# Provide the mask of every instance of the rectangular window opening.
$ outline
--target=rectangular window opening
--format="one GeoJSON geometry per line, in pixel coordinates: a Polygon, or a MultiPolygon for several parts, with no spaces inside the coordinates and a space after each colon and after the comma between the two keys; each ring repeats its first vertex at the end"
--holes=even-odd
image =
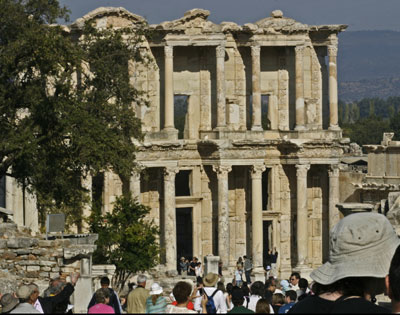
{"type": "Polygon", "coordinates": [[[191,196],[191,175],[192,171],[190,170],[181,170],[176,176],[175,181],[175,185],[176,193],[175,191],[176,196],[191,196]]]}
{"type": "Polygon", "coordinates": [[[184,139],[185,137],[185,128],[187,129],[188,126],[186,126],[187,121],[188,105],[189,95],[184,95],[176,94],[178,95],[174,95],[174,123],[175,127],[178,131],[178,139],[184,139]]]}
{"type": "Polygon", "coordinates": [[[270,120],[268,116],[268,111],[270,95],[266,94],[261,96],[261,104],[262,126],[263,130],[269,130],[271,129],[271,125],[270,120]]]}

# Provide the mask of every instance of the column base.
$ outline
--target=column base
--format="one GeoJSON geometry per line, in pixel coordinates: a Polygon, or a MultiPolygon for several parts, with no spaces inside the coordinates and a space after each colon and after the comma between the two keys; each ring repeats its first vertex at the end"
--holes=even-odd
{"type": "Polygon", "coordinates": [[[257,267],[253,269],[251,276],[252,283],[256,281],[260,281],[264,283],[265,281],[265,272],[263,268],[261,267],[257,267]]]}
{"type": "Polygon", "coordinates": [[[251,131],[264,131],[262,127],[260,126],[253,126],[251,129],[251,131]]]}
{"type": "Polygon", "coordinates": [[[177,140],[178,138],[178,130],[172,127],[167,127],[162,130],[162,133],[167,140],[177,140]]]}
{"type": "Polygon", "coordinates": [[[166,273],[167,276],[170,277],[174,277],[178,276],[178,274],[177,270],[167,270],[166,273]]]}
{"type": "Polygon", "coordinates": [[[312,280],[310,276],[310,275],[313,270],[313,269],[308,266],[309,265],[299,264],[301,265],[297,265],[294,269],[293,267],[293,272],[298,272],[302,278],[306,278],[310,283],[312,280]]]}
{"type": "Polygon", "coordinates": [[[340,131],[342,129],[338,126],[340,125],[330,125],[328,128],[328,130],[336,131],[340,131]]]}
{"type": "Polygon", "coordinates": [[[306,128],[304,125],[296,125],[294,129],[294,130],[298,131],[302,131],[307,129],[306,128]]]}

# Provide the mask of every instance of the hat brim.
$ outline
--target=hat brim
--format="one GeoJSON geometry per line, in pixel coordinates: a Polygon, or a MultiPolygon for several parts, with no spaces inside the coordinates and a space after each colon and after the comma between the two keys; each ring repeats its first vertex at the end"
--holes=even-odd
{"type": "Polygon", "coordinates": [[[163,289],[158,289],[160,290],[151,291],[150,290],[149,295],[157,295],[162,293],[163,291],[163,289]]]}
{"type": "Polygon", "coordinates": [[[204,286],[211,287],[215,286],[215,285],[218,281],[219,277],[217,276],[219,275],[213,274],[213,277],[209,279],[207,279],[207,275],[204,279],[203,277],[203,282],[204,286]]]}
{"type": "Polygon", "coordinates": [[[18,299],[13,300],[10,304],[9,304],[5,306],[2,306],[1,312],[4,313],[11,311],[12,309],[16,307],[19,303],[18,299]]]}
{"type": "Polygon", "coordinates": [[[352,257],[348,256],[340,262],[334,261],[328,261],[320,267],[311,272],[310,277],[315,281],[323,285],[328,285],[345,278],[350,277],[368,277],[383,278],[388,274],[391,261],[395,251],[400,244],[400,240],[396,235],[390,240],[388,240],[386,246],[382,246],[378,249],[367,252],[366,255],[355,255],[352,257]]]}

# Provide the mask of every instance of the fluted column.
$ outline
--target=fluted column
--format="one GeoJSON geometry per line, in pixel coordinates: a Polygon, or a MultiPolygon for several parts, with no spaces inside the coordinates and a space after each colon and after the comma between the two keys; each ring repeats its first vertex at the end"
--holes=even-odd
{"type": "Polygon", "coordinates": [[[340,129],[338,123],[338,94],[337,71],[337,46],[332,45],[328,46],[329,66],[329,97],[330,119],[330,124],[329,129],[336,130],[340,129]]]}
{"type": "Polygon", "coordinates": [[[130,179],[129,185],[129,189],[133,198],[136,198],[139,203],[140,201],[140,192],[141,194],[140,185],[140,172],[139,170],[135,170],[131,176],[130,179]]]}
{"type": "Polygon", "coordinates": [[[167,271],[171,271],[176,270],[177,264],[177,250],[176,245],[177,241],[176,232],[176,214],[175,191],[175,177],[178,172],[178,168],[173,167],[169,167],[164,169],[164,233],[165,231],[164,240],[165,240],[166,264],[167,271]]]}
{"type": "Polygon", "coordinates": [[[305,113],[304,90],[304,79],[303,58],[303,54],[305,46],[295,46],[295,76],[296,82],[295,86],[296,94],[296,123],[295,130],[305,130],[305,113]]]}
{"type": "Polygon", "coordinates": [[[217,173],[218,183],[218,253],[222,262],[224,266],[228,266],[230,253],[229,246],[230,242],[229,223],[228,187],[228,173],[232,170],[231,166],[213,166],[213,170],[217,173]]]}
{"type": "Polygon", "coordinates": [[[252,255],[254,268],[263,267],[263,230],[262,207],[262,173],[266,169],[265,165],[254,165],[251,170],[252,188],[252,255]]]}
{"type": "Polygon", "coordinates": [[[164,129],[174,129],[174,95],[173,72],[173,46],[164,46],[165,60],[165,110],[164,129]]]}
{"type": "Polygon", "coordinates": [[[217,99],[217,129],[224,129],[226,126],[226,109],[225,86],[225,46],[217,46],[216,51],[216,77],[217,99]]]}
{"type": "Polygon", "coordinates": [[[303,266],[307,264],[308,248],[308,239],[307,200],[307,173],[310,168],[310,165],[305,165],[296,165],[297,173],[296,171],[297,179],[297,249],[298,257],[297,266],[303,266]]]}
{"type": "Polygon", "coordinates": [[[261,49],[260,46],[251,46],[252,66],[252,126],[251,130],[262,131],[261,106],[261,81],[260,77],[261,73],[260,62],[260,53],[261,49]]]}
{"type": "Polygon", "coordinates": [[[329,230],[330,230],[339,222],[340,218],[340,214],[338,209],[336,206],[339,202],[339,169],[338,165],[331,165],[328,172],[329,176],[329,230]]]}

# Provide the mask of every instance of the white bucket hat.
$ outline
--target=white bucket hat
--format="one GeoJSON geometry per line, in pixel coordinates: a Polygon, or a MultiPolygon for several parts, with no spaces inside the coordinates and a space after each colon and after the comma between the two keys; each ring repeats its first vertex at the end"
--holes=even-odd
{"type": "Polygon", "coordinates": [[[329,260],[324,265],[313,271],[310,275],[313,280],[321,284],[326,285],[331,284],[341,279],[348,277],[370,277],[383,278],[388,274],[390,263],[396,249],[400,244],[400,239],[396,234],[392,225],[384,215],[376,213],[359,213],[349,215],[344,218],[335,225],[330,234],[330,245],[329,260]]]}
{"type": "Polygon", "coordinates": [[[162,293],[163,292],[163,288],[157,283],[153,283],[151,286],[151,289],[149,293],[151,295],[157,295],[162,293]]]}

